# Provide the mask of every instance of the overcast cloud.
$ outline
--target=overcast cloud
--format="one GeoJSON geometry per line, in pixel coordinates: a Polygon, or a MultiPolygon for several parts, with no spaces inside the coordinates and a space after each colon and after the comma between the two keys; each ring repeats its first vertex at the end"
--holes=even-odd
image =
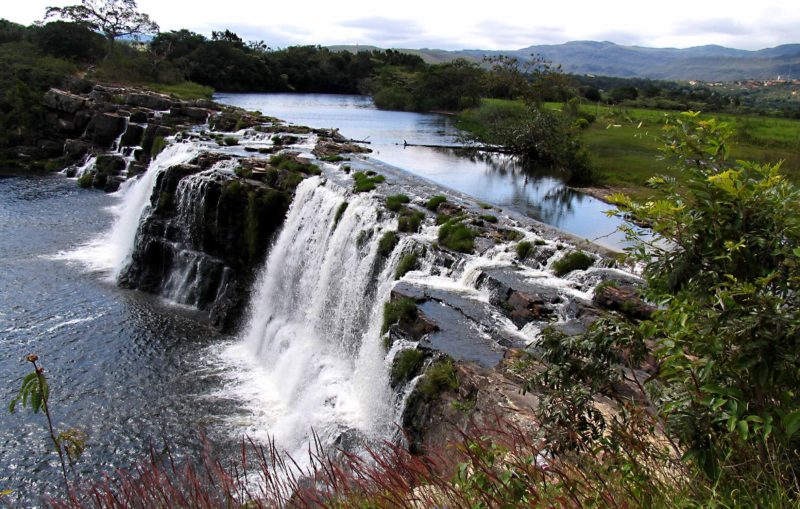
{"type": "MultiPolygon", "coordinates": [[[[649,4],[636,0],[623,0],[599,2],[522,2],[518,0],[458,1],[407,0],[384,4],[370,0],[279,2],[238,0],[138,0],[140,10],[149,14],[166,30],[185,28],[208,35],[213,30],[231,29],[247,40],[263,40],[273,48],[295,44],[355,44],[388,47],[459,49],[517,49],[536,44],[555,44],[575,40],[607,40],[618,43],[662,47],[685,47],[709,44],[718,44],[741,49],[758,49],[799,42],[800,6],[797,1],[767,0],[756,2],[709,0],[673,0],[666,4],[649,4]]],[[[19,2],[3,1],[0,17],[27,24],[41,18],[47,5],[70,5],[78,0],[30,0],[19,2]]]]}

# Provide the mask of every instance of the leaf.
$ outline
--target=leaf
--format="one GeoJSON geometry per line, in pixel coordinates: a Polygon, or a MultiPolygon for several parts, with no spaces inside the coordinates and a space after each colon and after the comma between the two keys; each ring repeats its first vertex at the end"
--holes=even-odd
{"type": "Polygon", "coordinates": [[[787,437],[791,438],[800,428],[800,410],[798,410],[785,415],[782,420],[782,423],[786,431],[787,437]]]}
{"type": "Polygon", "coordinates": [[[9,495],[13,493],[13,490],[7,489],[8,490],[4,490],[0,491],[0,496],[4,496],[9,495]]]}
{"type": "Polygon", "coordinates": [[[740,420],[737,424],[738,431],[740,436],[742,440],[747,440],[749,432],[749,426],[747,422],[748,421],[740,420]]]}

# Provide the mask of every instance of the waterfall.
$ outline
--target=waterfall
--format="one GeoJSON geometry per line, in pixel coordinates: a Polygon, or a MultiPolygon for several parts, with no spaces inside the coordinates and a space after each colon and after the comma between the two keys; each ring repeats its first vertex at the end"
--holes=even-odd
{"type": "Polygon", "coordinates": [[[389,389],[380,332],[383,302],[388,298],[396,255],[382,264],[377,246],[381,230],[396,227],[395,219],[382,218],[372,198],[361,195],[350,198],[349,205],[337,224],[335,217],[344,200],[344,191],[325,186],[316,176],[300,184],[283,229],[271,250],[256,284],[248,321],[241,340],[228,351],[229,361],[237,364],[239,395],[251,399],[255,414],[260,412],[249,433],[258,437],[273,437],[281,447],[300,456],[308,443],[312,429],[327,443],[353,436],[377,439],[386,438],[393,432],[394,399],[389,389]]]}
{"type": "Polygon", "coordinates": [[[80,262],[92,270],[108,272],[110,279],[116,280],[129,258],[134,245],[137,229],[148,207],[153,188],[160,173],[171,166],[188,162],[200,152],[200,147],[196,144],[174,143],[161,152],[150,164],[146,172],[132,184],[124,186],[116,193],[120,202],[111,209],[116,218],[110,231],[100,236],[70,252],[62,252],[52,258],[80,262]]]}

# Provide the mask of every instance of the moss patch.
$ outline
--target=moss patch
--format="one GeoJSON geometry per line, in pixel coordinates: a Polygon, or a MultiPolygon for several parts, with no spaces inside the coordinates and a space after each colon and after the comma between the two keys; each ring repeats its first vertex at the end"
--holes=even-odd
{"type": "Polygon", "coordinates": [[[398,241],[397,235],[395,231],[388,231],[384,233],[379,242],[378,249],[378,253],[380,256],[387,257],[392,251],[396,245],[398,241]]]}
{"type": "Polygon", "coordinates": [[[517,257],[521,260],[525,260],[530,255],[533,250],[533,244],[528,241],[522,241],[517,244],[516,249],[517,257]]]}
{"type": "Polygon", "coordinates": [[[432,197],[428,200],[426,204],[426,208],[432,211],[436,211],[439,205],[447,201],[446,197],[442,195],[437,195],[432,197]]]}
{"type": "Polygon", "coordinates": [[[381,332],[384,335],[392,325],[408,326],[412,326],[416,320],[418,315],[418,309],[414,300],[406,297],[387,302],[384,306],[384,314],[381,332]]]}
{"type": "Polygon", "coordinates": [[[560,277],[575,270],[584,270],[590,267],[594,263],[594,259],[582,251],[575,251],[565,256],[553,263],[553,269],[556,275],[560,277]]]}
{"type": "Polygon", "coordinates": [[[417,386],[417,391],[424,396],[427,400],[431,400],[435,398],[440,394],[448,389],[453,390],[458,389],[459,383],[455,367],[451,359],[447,359],[436,363],[427,369],[423,377],[417,386]]]}
{"type": "Polygon", "coordinates": [[[424,360],[424,353],[416,349],[405,349],[398,353],[394,360],[391,371],[391,382],[394,387],[408,381],[416,375],[424,360]]]}
{"type": "Polygon", "coordinates": [[[371,171],[366,173],[362,172],[356,172],[353,176],[355,181],[354,192],[358,193],[367,192],[374,190],[377,184],[385,181],[385,177],[378,175],[371,171]]]}
{"type": "Polygon", "coordinates": [[[403,207],[403,205],[409,203],[410,199],[407,195],[403,194],[399,194],[395,195],[389,196],[386,199],[386,208],[394,212],[399,212],[403,207]]]}
{"type": "Polygon", "coordinates": [[[416,253],[412,253],[404,256],[399,262],[395,272],[395,280],[402,278],[405,274],[412,270],[418,269],[418,257],[416,253]]]}
{"type": "Polygon", "coordinates": [[[474,249],[474,239],[476,235],[475,231],[465,225],[460,220],[452,219],[440,226],[438,236],[439,243],[449,249],[465,253],[471,253],[474,249]]]}

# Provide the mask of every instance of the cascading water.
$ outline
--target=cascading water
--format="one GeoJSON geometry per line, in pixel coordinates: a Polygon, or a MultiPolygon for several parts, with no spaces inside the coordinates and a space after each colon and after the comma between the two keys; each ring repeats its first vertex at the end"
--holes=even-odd
{"type": "Polygon", "coordinates": [[[381,217],[373,201],[365,196],[354,196],[337,224],[336,215],[344,200],[343,192],[328,187],[318,178],[311,178],[300,184],[282,232],[272,248],[256,285],[248,322],[242,340],[230,348],[226,355],[237,366],[239,395],[252,400],[252,407],[259,413],[249,432],[257,437],[273,436],[279,445],[298,457],[307,445],[312,429],[328,444],[348,433],[367,438],[386,438],[392,431],[393,397],[389,388],[380,331],[383,302],[388,298],[396,255],[382,264],[377,248],[381,229],[396,227],[396,220],[381,217]]]}
{"type": "Polygon", "coordinates": [[[117,217],[110,231],[73,251],[59,253],[56,258],[83,263],[92,270],[108,272],[110,278],[116,280],[129,258],[134,245],[137,230],[149,204],[153,188],[159,174],[171,166],[188,162],[198,154],[201,147],[191,143],[176,143],[169,146],[156,157],[150,164],[147,171],[132,184],[123,187],[119,193],[121,202],[112,209],[117,217]]]}

